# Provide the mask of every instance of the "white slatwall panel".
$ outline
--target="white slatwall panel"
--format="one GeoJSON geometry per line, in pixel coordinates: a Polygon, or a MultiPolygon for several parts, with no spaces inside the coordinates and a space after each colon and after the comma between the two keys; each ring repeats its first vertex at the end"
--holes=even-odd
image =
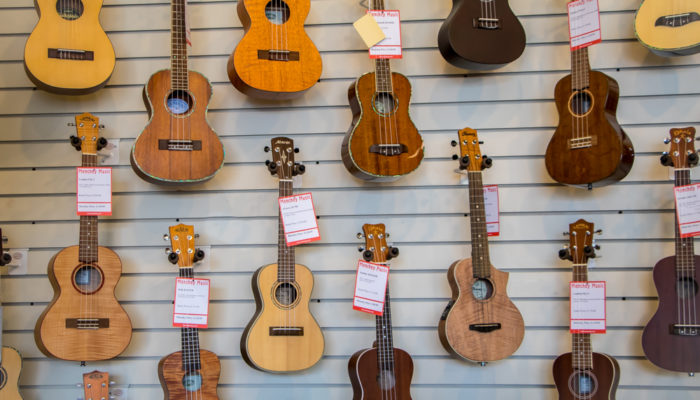
{"type": "Polygon", "coordinates": [[[141,97],[142,86],[155,70],[168,67],[169,2],[161,0],[106,0],[100,19],[116,48],[118,60],[110,85],[94,94],[72,98],[34,90],[21,65],[24,44],[37,19],[31,0],[4,0],[0,6],[0,223],[13,248],[29,247],[29,275],[3,279],[5,342],[20,349],[25,359],[21,383],[24,399],[76,399],[80,391],[72,386],[86,370],[105,369],[120,383],[130,385],[130,399],[162,398],[156,372],[158,359],[179,347],[179,331],[169,326],[174,269],[164,258],[161,236],[178,219],[195,225],[200,245],[210,245],[208,276],[213,279],[211,329],[201,333],[203,346],[216,352],[224,364],[219,393],[223,399],[346,399],[352,396],[345,365],[351,353],[373,342],[373,318],[351,310],[353,271],[357,258],[355,234],[365,222],[384,222],[403,254],[392,264],[396,344],[415,356],[414,399],[441,398],[555,399],[550,369],[552,360],[570,346],[567,332],[569,263],[555,257],[569,223],[582,216],[603,227],[602,250],[590,277],[609,281],[609,334],[594,337],[594,349],[617,356],[623,372],[617,399],[699,399],[700,385],[695,378],[660,370],[644,359],[640,343],[641,329],[657,306],[650,271],[656,260],[673,253],[672,200],[668,172],[657,163],[669,127],[696,125],[700,118],[700,55],[668,59],[652,55],[634,39],[632,21],[640,0],[601,0],[604,43],[591,48],[591,65],[617,79],[622,89],[618,117],[633,141],[637,156],[632,172],[622,183],[588,192],[555,184],[544,170],[543,154],[557,120],[552,98],[553,86],[569,69],[564,0],[517,0],[511,4],[526,28],[529,43],[522,57],[502,70],[470,75],[443,62],[436,47],[436,32],[451,6],[450,0],[390,0],[402,12],[405,56],[393,67],[409,76],[413,85],[412,114],[426,142],[426,158],[418,171],[394,183],[381,185],[357,181],[344,170],[339,155],[340,142],[351,118],[346,96],[347,85],[372,66],[350,24],[364,12],[356,0],[313,0],[307,31],[323,54],[323,80],[299,100],[267,103],[246,98],[229,85],[224,62],[243,33],[232,0],[191,0],[190,20],[193,32],[191,67],[204,73],[215,86],[208,118],[226,145],[226,165],[212,181],[180,191],[147,184],[135,176],[128,165],[129,147],[148,119],[141,97]],[[122,258],[125,272],[117,291],[136,328],[130,346],[119,359],[84,366],[45,358],[34,345],[32,328],[52,295],[45,264],[58,249],[76,243],[78,226],[74,211],[74,168],[80,158],[64,139],[73,132],[64,124],[83,111],[95,112],[106,126],[103,136],[120,140],[120,161],[114,172],[114,216],[101,219],[100,243],[115,249],[122,258]],[[327,353],[318,366],[304,373],[285,376],[264,374],[248,367],[239,355],[240,334],[254,311],[249,277],[258,266],[275,261],[276,181],[264,169],[262,147],[278,134],[294,137],[307,168],[302,189],[314,192],[323,241],[299,248],[298,259],[316,273],[312,309],[325,331],[327,353]],[[502,235],[492,241],[493,264],[511,273],[509,293],[525,317],[527,328],[523,345],[512,358],[480,368],[448,358],[437,338],[436,325],[450,292],[444,275],[451,262],[470,254],[466,191],[454,169],[450,142],[464,125],[479,129],[484,151],[495,159],[494,167],[483,174],[486,183],[501,184],[502,235]]]}

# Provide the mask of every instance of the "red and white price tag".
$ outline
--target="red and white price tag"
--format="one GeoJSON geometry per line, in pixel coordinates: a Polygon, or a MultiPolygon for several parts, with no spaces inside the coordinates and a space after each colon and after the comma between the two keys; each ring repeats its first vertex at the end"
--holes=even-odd
{"type": "Polygon", "coordinates": [[[208,319],[210,288],[210,279],[188,278],[176,277],[174,309],[173,314],[173,326],[178,327],[201,328],[207,328],[208,324],[208,319]]]}
{"type": "Polygon", "coordinates": [[[402,47],[400,21],[400,14],[398,10],[371,10],[367,12],[372,14],[385,36],[384,39],[369,49],[369,54],[371,59],[397,59],[402,58],[402,47]]]}
{"type": "Polygon", "coordinates": [[[77,215],[84,216],[112,215],[112,195],[111,184],[112,182],[111,167],[77,167],[77,187],[76,191],[77,195],[77,215]]]}
{"type": "Polygon", "coordinates": [[[568,3],[568,17],[569,25],[570,47],[572,51],[590,46],[601,42],[602,40],[598,0],[576,0],[568,3]]]}
{"type": "Polygon", "coordinates": [[[486,185],[483,187],[484,191],[484,208],[486,220],[488,236],[499,236],[500,232],[499,215],[499,206],[498,185],[486,185]]]}
{"type": "Polygon", "coordinates": [[[606,282],[602,281],[588,281],[586,282],[570,282],[570,333],[606,333],[606,282]]]}
{"type": "Polygon", "coordinates": [[[311,193],[307,193],[279,198],[279,205],[282,219],[286,242],[288,247],[319,240],[321,239],[315,212],[311,193]]]}
{"type": "Polygon", "coordinates": [[[675,187],[674,192],[677,217],[680,235],[683,238],[700,235],[700,184],[694,184],[675,187]]]}
{"type": "Polygon", "coordinates": [[[383,314],[387,281],[388,283],[389,266],[371,263],[360,260],[358,264],[353,302],[353,309],[379,316],[383,314]]]}

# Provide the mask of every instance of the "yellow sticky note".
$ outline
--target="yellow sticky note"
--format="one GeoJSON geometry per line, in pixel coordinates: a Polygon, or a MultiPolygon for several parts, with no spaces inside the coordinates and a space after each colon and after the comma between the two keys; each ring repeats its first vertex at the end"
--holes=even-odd
{"type": "Polygon", "coordinates": [[[384,33],[372,15],[368,13],[357,21],[353,23],[353,25],[367,46],[369,48],[375,45],[381,41],[386,37],[384,33]]]}

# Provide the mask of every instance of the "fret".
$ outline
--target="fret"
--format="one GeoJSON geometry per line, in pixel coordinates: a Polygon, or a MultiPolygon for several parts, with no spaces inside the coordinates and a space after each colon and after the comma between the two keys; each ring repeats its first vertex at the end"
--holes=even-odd
{"type": "MultiPolygon", "coordinates": [[[[592,351],[590,338],[590,334],[574,333],[572,336],[572,365],[574,369],[592,369],[592,351]]],[[[588,275],[587,264],[573,264],[573,281],[580,282],[588,281],[588,275]]]]}
{"type": "MultiPolygon", "coordinates": [[[[675,263],[676,273],[678,278],[695,278],[694,244],[693,237],[681,238],[678,228],[677,214],[674,212],[675,248],[675,255],[676,253],[675,263]]],[[[674,187],[683,186],[691,184],[690,173],[690,169],[674,169],[674,187]]]]}
{"type": "Polygon", "coordinates": [[[387,283],[384,308],[382,316],[376,316],[376,335],[378,356],[377,359],[379,370],[388,370],[393,371],[394,367],[393,334],[392,330],[390,301],[389,290],[389,284],[387,283]]]}
{"type": "Polygon", "coordinates": [[[475,278],[486,278],[490,276],[490,258],[484,201],[484,195],[481,171],[468,171],[469,183],[470,227],[471,232],[472,252],[472,264],[475,278]]]}
{"type": "MultiPolygon", "coordinates": [[[[98,260],[98,223],[97,216],[80,216],[79,243],[79,261],[82,263],[96,263],[98,260]]],[[[97,167],[97,154],[83,154],[81,166],[84,167],[97,167]]]]}
{"type": "Polygon", "coordinates": [[[393,93],[393,84],[392,73],[389,59],[375,59],[375,78],[376,92],[393,93]]]}
{"type": "MultiPolygon", "coordinates": [[[[295,246],[288,247],[286,241],[282,219],[281,212],[278,215],[278,276],[277,280],[281,282],[295,282],[295,246]]],[[[279,198],[293,195],[293,182],[290,180],[279,180],[279,198]]]]}
{"type": "Polygon", "coordinates": [[[187,47],[185,18],[186,8],[186,0],[172,0],[171,7],[171,89],[187,90],[189,86],[188,83],[188,68],[187,47]]]}
{"type": "MultiPolygon", "coordinates": [[[[200,350],[198,328],[189,328],[181,327],[181,342],[182,366],[183,370],[188,371],[197,370],[201,369],[200,350]]],[[[194,277],[192,265],[179,268],[179,276],[183,278],[192,278],[194,277]]]]}
{"type": "Polygon", "coordinates": [[[571,52],[572,80],[572,91],[585,89],[589,87],[590,63],[589,65],[588,47],[576,50],[571,52]]]}

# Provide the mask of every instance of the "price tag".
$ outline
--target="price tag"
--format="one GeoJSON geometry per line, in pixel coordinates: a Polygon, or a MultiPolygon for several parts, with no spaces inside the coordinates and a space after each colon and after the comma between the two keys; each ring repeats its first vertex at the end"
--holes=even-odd
{"type": "Polygon", "coordinates": [[[690,185],[675,187],[674,192],[677,217],[680,235],[683,238],[700,235],[700,183],[690,185]]]}
{"type": "Polygon", "coordinates": [[[279,205],[282,219],[286,242],[288,247],[319,240],[321,239],[319,231],[311,193],[306,193],[285,197],[279,198],[279,205]]]}
{"type": "Polygon", "coordinates": [[[572,51],[590,46],[601,42],[602,38],[600,23],[600,17],[598,0],[576,0],[568,3],[568,17],[569,25],[570,47],[572,51]]]}
{"type": "Polygon", "coordinates": [[[174,309],[173,314],[173,326],[178,327],[201,328],[207,328],[208,324],[209,294],[210,295],[210,279],[188,278],[176,277],[174,309]]]}
{"type": "Polygon", "coordinates": [[[487,228],[487,232],[488,236],[499,236],[500,232],[499,215],[499,206],[498,185],[486,185],[483,187],[484,191],[484,206],[487,228]]]}
{"type": "Polygon", "coordinates": [[[367,13],[362,17],[352,24],[368,48],[370,48],[378,43],[386,37],[376,20],[371,13],[367,13]]]}
{"type": "Polygon", "coordinates": [[[379,316],[383,314],[387,282],[388,282],[389,267],[383,265],[371,263],[360,260],[358,264],[353,302],[353,309],[379,316]]]}
{"type": "Polygon", "coordinates": [[[370,10],[369,12],[375,19],[385,36],[384,39],[369,49],[369,54],[371,59],[395,59],[402,58],[402,48],[400,22],[400,14],[398,10],[370,10]]]}
{"type": "Polygon", "coordinates": [[[86,215],[90,216],[105,215],[112,215],[111,167],[95,167],[93,168],[77,167],[77,215],[86,215]]]}
{"type": "Polygon", "coordinates": [[[570,333],[606,333],[606,282],[602,281],[589,281],[587,282],[570,282],[570,333]]]}

